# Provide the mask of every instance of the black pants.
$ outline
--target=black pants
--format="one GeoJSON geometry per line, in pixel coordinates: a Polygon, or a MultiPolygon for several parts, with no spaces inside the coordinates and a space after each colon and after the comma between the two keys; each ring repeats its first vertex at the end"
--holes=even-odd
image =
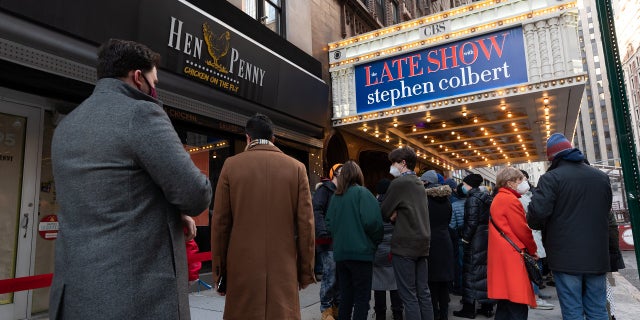
{"type": "Polygon", "coordinates": [[[449,295],[449,282],[439,281],[430,281],[428,282],[431,295],[431,299],[433,307],[434,316],[438,317],[444,314],[446,315],[448,311],[449,295]]]}
{"type": "Polygon", "coordinates": [[[348,261],[336,261],[336,271],[339,281],[340,295],[341,299],[339,307],[339,319],[367,320],[369,306],[369,302],[371,297],[372,275],[373,262],[346,260],[348,261]],[[353,309],[353,318],[351,317],[353,309]]]}
{"type": "Polygon", "coordinates": [[[528,317],[528,305],[525,304],[515,303],[508,300],[498,300],[497,307],[494,320],[526,320],[528,317]]]}
{"type": "MultiPolygon", "coordinates": [[[[376,314],[386,314],[386,291],[382,291],[376,290],[374,293],[374,299],[375,303],[374,308],[376,314]]],[[[397,290],[390,290],[389,293],[390,294],[391,308],[393,314],[402,314],[403,310],[402,300],[400,298],[397,290]]]]}
{"type": "Polygon", "coordinates": [[[453,246],[454,268],[454,279],[451,283],[450,287],[453,289],[452,292],[460,294],[462,293],[462,253],[460,250],[460,245],[461,241],[459,236],[458,231],[450,228],[449,230],[450,236],[453,246]]]}

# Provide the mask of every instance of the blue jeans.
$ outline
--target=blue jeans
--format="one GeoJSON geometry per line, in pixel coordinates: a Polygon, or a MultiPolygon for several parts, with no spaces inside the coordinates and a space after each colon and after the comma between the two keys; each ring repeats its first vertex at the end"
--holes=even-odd
{"type": "Polygon", "coordinates": [[[608,315],[606,305],[606,274],[572,274],[553,271],[553,275],[560,304],[563,320],[608,320],[608,315]]]}
{"type": "Polygon", "coordinates": [[[428,272],[427,257],[418,257],[416,258],[393,255],[392,260],[399,294],[404,304],[405,320],[434,320],[434,315],[432,302],[428,284],[428,272]]]}
{"type": "Polygon", "coordinates": [[[371,298],[372,277],[373,263],[370,261],[361,261],[348,260],[336,262],[337,275],[340,280],[339,286],[341,299],[338,318],[341,319],[366,320],[368,315],[369,305],[371,298]]]}
{"type": "Polygon", "coordinates": [[[320,301],[321,303],[320,308],[321,312],[333,306],[339,304],[339,293],[336,278],[336,264],[333,258],[333,251],[325,251],[323,252],[318,252],[318,256],[321,263],[323,272],[320,290],[320,301]]]}

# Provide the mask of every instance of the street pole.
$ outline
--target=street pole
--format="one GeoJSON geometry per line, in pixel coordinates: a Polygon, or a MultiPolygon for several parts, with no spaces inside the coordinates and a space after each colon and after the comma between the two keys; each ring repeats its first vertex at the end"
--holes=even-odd
{"type": "Polygon", "coordinates": [[[632,127],[630,117],[630,111],[626,91],[618,46],[616,38],[613,8],[610,0],[596,0],[596,4],[606,68],[608,80],[619,150],[620,152],[622,169],[628,207],[630,217],[637,263],[640,265],[640,202],[638,190],[640,190],[640,180],[632,127]]]}

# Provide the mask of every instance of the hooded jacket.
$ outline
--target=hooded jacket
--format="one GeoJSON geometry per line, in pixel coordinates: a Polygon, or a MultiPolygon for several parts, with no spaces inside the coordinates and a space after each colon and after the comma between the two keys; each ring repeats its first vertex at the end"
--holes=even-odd
{"type": "Polygon", "coordinates": [[[453,250],[453,246],[448,226],[452,215],[452,209],[449,197],[452,193],[451,188],[447,185],[431,185],[425,190],[428,200],[429,216],[431,231],[431,247],[428,262],[429,281],[452,281],[454,268],[453,250]]]}

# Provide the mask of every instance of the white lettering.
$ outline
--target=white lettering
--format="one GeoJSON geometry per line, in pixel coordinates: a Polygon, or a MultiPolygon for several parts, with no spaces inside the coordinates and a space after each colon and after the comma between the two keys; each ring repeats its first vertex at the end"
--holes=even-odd
{"type": "Polygon", "coordinates": [[[230,65],[229,72],[233,74],[234,66],[235,62],[238,61],[239,57],[239,55],[238,51],[234,48],[232,48],[231,59],[230,65]]]}
{"type": "Polygon", "coordinates": [[[169,41],[168,46],[171,47],[176,48],[174,49],[179,50],[180,44],[181,31],[183,22],[173,17],[171,17],[171,27],[169,37],[169,41]],[[175,30],[175,22],[178,21],[178,27],[177,31],[173,31],[175,30]],[[174,37],[177,37],[176,41],[175,46],[173,45],[174,37]]]}
{"type": "Polygon", "coordinates": [[[185,40],[183,53],[190,55],[191,53],[191,46],[193,37],[191,34],[187,33],[185,33],[185,40]]]}
{"type": "Polygon", "coordinates": [[[240,78],[251,82],[262,87],[266,73],[266,71],[251,63],[245,60],[241,59],[239,51],[232,47],[230,66],[229,64],[229,72],[233,74],[235,69],[238,72],[234,73],[240,78]]]}

